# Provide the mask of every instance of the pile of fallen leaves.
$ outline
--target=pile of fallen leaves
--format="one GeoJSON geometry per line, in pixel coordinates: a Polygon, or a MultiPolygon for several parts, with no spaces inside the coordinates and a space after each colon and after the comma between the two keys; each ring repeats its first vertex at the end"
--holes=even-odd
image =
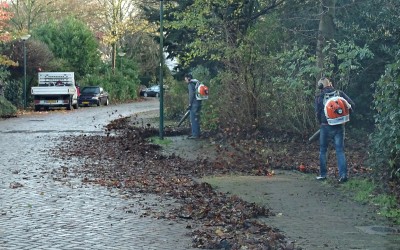
{"type": "MultiPolygon", "coordinates": [[[[257,217],[272,215],[271,211],[254,203],[249,203],[237,197],[214,191],[210,185],[196,181],[200,177],[218,174],[237,173],[257,175],[269,175],[275,168],[297,169],[299,165],[305,166],[305,171],[317,173],[318,145],[308,144],[290,137],[264,137],[260,140],[254,139],[238,138],[229,141],[217,136],[219,143],[215,143],[215,147],[218,157],[214,159],[199,159],[195,161],[189,161],[173,155],[164,157],[160,152],[160,146],[149,143],[147,138],[158,134],[158,131],[150,126],[140,127],[133,126],[128,118],[121,118],[109,124],[106,128],[107,134],[103,136],[99,135],[80,135],[73,138],[64,138],[70,143],[61,143],[57,150],[53,152],[55,156],[67,159],[74,157],[84,159],[82,165],[74,167],[60,169],[59,174],[66,176],[66,171],[73,172],[75,176],[80,176],[83,182],[90,183],[127,190],[132,194],[139,193],[149,193],[168,198],[172,197],[181,205],[168,211],[154,213],[154,217],[161,218],[191,221],[193,246],[198,248],[219,249],[294,249],[278,230],[256,221],[257,217]]],[[[364,156],[352,155],[349,159],[349,165],[356,171],[362,171],[361,163],[364,156]]],[[[172,129],[166,129],[166,135],[172,134],[176,135],[180,132],[172,129]]]]}

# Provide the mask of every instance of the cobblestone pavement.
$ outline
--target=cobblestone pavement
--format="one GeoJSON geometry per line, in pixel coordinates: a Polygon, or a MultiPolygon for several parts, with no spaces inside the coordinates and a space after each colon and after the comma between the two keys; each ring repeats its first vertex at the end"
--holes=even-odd
{"type": "Polygon", "coordinates": [[[74,162],[51,158],[47,151],[59,142],[60,136],[75,133],[102,133],[102,126],[112,119],[134,113],[157,108],[157,101],[125,105],[81,109],[72,111],[57,111],[44,114],[40,113],[0,121],[0,250],[43,249],[176,249],[190,249],[191,238],[185,235],[188,231],[185,224],[146,217],[146,206],[163,207],[156,197],[139,195],[134,199],[125,199],[123,195],[114,190],[108,190],[103,187],[83,185],[77,177],[72,183],[57,178],[52,173],[53,168],[68,167],[74,162]]]}

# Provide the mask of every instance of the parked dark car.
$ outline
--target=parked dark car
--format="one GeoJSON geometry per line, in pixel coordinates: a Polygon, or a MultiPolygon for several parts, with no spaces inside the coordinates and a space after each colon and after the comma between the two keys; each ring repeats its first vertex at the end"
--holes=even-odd
{"type": "Polygon", "coordinates": [[[152,86],[141,91],[141,95],[145,97],[159,97],[160,95],[160,87],[159,85],[155,85],[153,86],[152,86]]]}
{"type": "Polygon", "coordinates": [[[102,87],[98,86],[87,86],[80,89],[80,95],[78,99],[79,106],[83,106],[98,105],[96,106],[105,105],[109,105],[109,95],[102,87]]]}

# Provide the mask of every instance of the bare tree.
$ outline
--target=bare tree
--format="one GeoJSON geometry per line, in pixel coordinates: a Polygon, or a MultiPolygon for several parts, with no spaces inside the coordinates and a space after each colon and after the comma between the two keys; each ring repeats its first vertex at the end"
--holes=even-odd
{"type": "Polygon", "coordinates": [[[12,13],[13,11],[13,16],[11,23],[18,32],[30,32],[31,29],[44,23],[51,19],[58,19],[72,15],[90,24],[98,22],[97,20],[93,20],[94,13],[100,9],[95,0],[88,1],[82,0],[10,0],[9,2],[12,13]]]}
{"type": "Polygon", "coordinates": [[[111,57],[110,55],[113,70],[115,69],[116,61],[117,49],[119,44],[126,33],[134,24],[133,20],[138,13],[138,9],[136,8],[135,1],[127,0],[97,0],[97,5],[99,6],[99,10],[96,14],[96,17],[101,27],[102,38],[104,43],[111,45],[111,57]]]}

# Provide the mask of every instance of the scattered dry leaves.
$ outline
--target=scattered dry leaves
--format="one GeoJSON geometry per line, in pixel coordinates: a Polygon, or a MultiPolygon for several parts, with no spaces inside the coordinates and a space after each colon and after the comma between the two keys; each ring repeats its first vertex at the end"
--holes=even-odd
{"type": "MultiPolygon", "coordinates": [[[[192,231],[193,246],[198,248],[219,249],[294,249],[293,244],[287,241],[281,232],[257,221],[257,217],[272,215],[271,211],[254,203],[245,202],[238,197],[215,191],[209,184],[196,182],[201,176],[236,173],[254,175],[272,176],[275,168],[296,170],[301,164],[303,172],[318,172],[318,144],[309,144],[303,139],[285,135],[264,135],[257,133],[253,136],[240,137],[238,132],[230,138],[223,134],[214,135],[214,150],[218,153],[215,159],[201,159],[190,161],[174,156],[164,156],[159,152],[160,146],[148,143],[147,137],[158,135],[158,130],[147,124],[138,127],[125,117],[113,121],[106,127],[107,135],[83,135],[63,138],[70,143],[61,143],[52,155],[67,159],[73,157],[83,159],[83,165],[59,170],[60,176],[70,176],[64,171],[73,172],[72,176],[80,176],[83,182],[127,190],[133,195],[139,193],[149,193],[176,199],[181,205],[166,211],[153,213],[153,217],[174,220],[185,220],[192,231]]],[[[348,155],[349,168],[355,173],[367,171],[363,167],[364,155],[358,151],[348,155]]],[[[180,134],[181,132],[167,127],[165,131],[167,136],[180,134]]],[[[333,163],[335,167],[335,157],[330,157],[333,163]]],[[[335,172],[336,168],[329,171],[335,172]]]]}

